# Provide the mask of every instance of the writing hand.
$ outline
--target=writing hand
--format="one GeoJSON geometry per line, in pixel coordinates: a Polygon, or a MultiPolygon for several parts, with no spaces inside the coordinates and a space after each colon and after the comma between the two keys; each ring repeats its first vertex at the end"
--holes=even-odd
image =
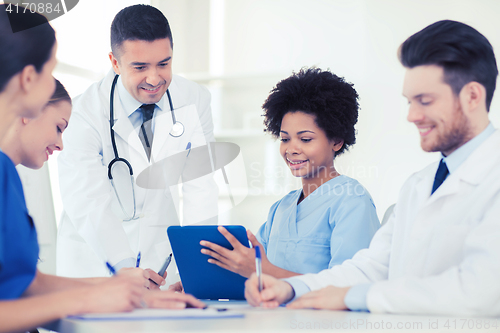
{"type": "Polygon", "coordinates": [[[258,280],[257,276],[254,272],[245,283],[245,297],[250,305],[255,306],[259,306],[271,308],[277,307],[281,304],[286,302],[293,298],[294,292],[290,284],[266,274],[262,274],[262,280],[263,288],[262,292],[259,292],[258,280]]]}
{"type": "Polygon", "coordinates": [[[71,299],[76,299],[80,300],[80,310],[76,310],[74,314],[92,312],[115,312],[130,311],[136,308],[142,307],[144,303],[142,299],[146,291],[144,284],[145,279],[142,273],[139,275],[134,272],[129,272],[125,274],[121,273],[111,278],[109,278],[104,282],[86,287],[77,288],[69,292],[75,294],[71,299]]]}

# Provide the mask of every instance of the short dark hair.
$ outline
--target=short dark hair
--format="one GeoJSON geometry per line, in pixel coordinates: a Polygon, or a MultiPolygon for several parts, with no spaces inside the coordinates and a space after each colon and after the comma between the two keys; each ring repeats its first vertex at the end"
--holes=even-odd
{"type": "Polygon", "coordinates": [[[472,81],[482,84],[486,90],[486,109],[489,110],[495,89],[498,71],[493,47],[485,37],[475,29],[463,23],[449,20],[443,20],[432,24],[408,38],[399,48],[399,58],[402,65],[408,68],[424,65],[436,65],[442,67],[444,71],[444,82],[452,87],[453,93],[458,96],[463,86],[472,81]]]}
{"type": "Polygon", "coordinates": [[[355,143],[355,130],[354,126],[357,122],[359,105],[358,100],[358,95],[352,84],[347,82],[342,78],[328,71],[323,71],[318,68],[302,68],[298,73],[294,73],[289,77],[279,82],[272,91],[263,105],[265,119],[264,123],[266,127],[265,131],[270,132],[274,137],[279,137],[283,117],[289,112],[300,111],[315,116],[316,125],[323,130],[330,141],[343,140],[344,144],[335,156],[339,155],[355,143]]]}
{"type": "Polygon", "coordinates": [[[0,4],[0,11],[0,92],[2,92],[7,84],[13,76],[20,72],[28,65],[33,65],[37,72],[41,72],[45,63],[49,60],[56,40],[54,31],[45,17],[37,13],[22,9],[14,10],[10,13],[6,12],[8,4],[0,4]],[[14,26],[16,32],[12,31],[14,26]]]}
{"type": "Polygon", "coordinates": [[[71,104],[72,102],[70,97],[67,91],[60,81],[56,79],[54,79],[56,84],[56,88],[47,105],[53,105],[63,101],[69,102],[71,104]]]}
{"type": "Polygon", "coordinates": [[[160,39],[169,38],[172,48],[173,42],[171,30],[168,21],[161,11],[152,6],[140,4],[127,7],[121,10],[114,18],[111,27],[111,45],[112,51],[115,57],[119,55],[119,49],[124,41],[129,40],[139,40],[151,42],[160,39]]]}

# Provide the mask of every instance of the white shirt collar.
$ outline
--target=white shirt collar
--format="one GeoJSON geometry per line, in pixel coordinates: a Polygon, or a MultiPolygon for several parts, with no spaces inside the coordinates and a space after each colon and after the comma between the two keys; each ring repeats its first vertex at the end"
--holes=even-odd
{"type": "MultiPolygon", "coordinates": [[[[134,112],[143,104],[135,99],[127,90],[124,86],[120,76],[117,83],[117,89],[120,101],[123,109],[128,118],[134,112]]],[[[166,94],[164,94],[158,103],[156,103],[157,107],[160,111],[164,109],[163,106],[165,102],[165,98],[166,94]]]]}
{"type": "Polygon", "coordinates": [[[495,128],[493,126],[490,121],[488,126],[482,132],[472,139],[460,147],[448,156],[442,156],[449,170],[450,174],[457,170],[460,165],[471,155],[473,151],[483,143],[488,138],[495,132],[495,128]]]}

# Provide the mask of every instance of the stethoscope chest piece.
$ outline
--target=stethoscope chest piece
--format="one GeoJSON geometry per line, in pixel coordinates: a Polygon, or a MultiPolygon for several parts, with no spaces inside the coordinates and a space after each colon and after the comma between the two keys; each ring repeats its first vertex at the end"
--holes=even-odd
{"type": "Polygon", "coordinates": [[[184,132],[184,126],[181,122],[177,121],[173,124],[171,131],[170,130],[170,135],[174,137],[180,137],[184,132]]]}

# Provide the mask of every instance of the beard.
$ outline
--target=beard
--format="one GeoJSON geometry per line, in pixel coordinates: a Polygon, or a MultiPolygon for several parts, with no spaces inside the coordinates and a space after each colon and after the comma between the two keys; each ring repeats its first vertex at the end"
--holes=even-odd
{"type": "Polygon", "coordinates": [[[434,152],[440,152],[446,156],[457,149],[470,140],[473,136],[471,133],[471,126],[470,122],[467,118],[463,112],[462,108],[458,106],[453,116],[451,124],[444,129],[443,133],[438,136],[437,141],[430,149],[429,151],[434,152]]]}

